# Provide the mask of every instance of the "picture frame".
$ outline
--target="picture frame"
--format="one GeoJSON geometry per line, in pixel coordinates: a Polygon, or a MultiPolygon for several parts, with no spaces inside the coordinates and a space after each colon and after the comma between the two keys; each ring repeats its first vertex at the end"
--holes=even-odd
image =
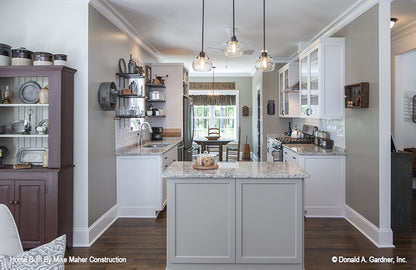
{"type": "Polygon", "coordinates": [[[145,67],[145,71],[146,83],[151,83],[152,76],[151,71],[151,67],[147,65],[145,67]]]}

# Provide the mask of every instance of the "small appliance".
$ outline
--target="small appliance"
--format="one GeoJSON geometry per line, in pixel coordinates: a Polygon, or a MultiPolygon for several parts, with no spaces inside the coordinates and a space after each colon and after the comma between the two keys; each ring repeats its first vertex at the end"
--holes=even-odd
{"type": "Polygon", "coordinates": [[[163,127],[152,127],[152,136],[151,140],[156,141],[158,141],[163,140],[163,136],[162,135],[163,131],[163,127]]]}

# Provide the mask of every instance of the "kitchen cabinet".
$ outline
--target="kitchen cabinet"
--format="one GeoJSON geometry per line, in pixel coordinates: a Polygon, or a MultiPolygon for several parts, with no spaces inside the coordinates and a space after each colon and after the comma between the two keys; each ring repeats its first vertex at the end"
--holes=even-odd
{"type": "Polygon", "coordinates": [[[216,268],[211,264],[216,264],[217,269],[303,269],[303,244],[304,240],[303,229],[303,181],[298,179],[239,179],[228,178],[216,179],[210,178],[202,179],[168,179],[168,192],[169,201],[168,208],[167,269],[211,269],[216,268]]]}
{"type": "Polygon", "coordinates": [[[295,117],[299,117],[300,110],[299,103],[299,62],[291,62],[282,67],[279,71],[279,117],[288,117],[292,118],[295,117]]]}
{"type": "Polygon", "coordinates": [[[345,169],[345,156],[341,155],[315,155],[311,154],[301,155],[284,146],[283,151],[283,162],[293,162],[310,174],[310,178],[305,181],[305,206],[306,216],[311,217],[344,217],[345,197],[346,188],[345,185],[346,174],[345,169]]]}
{"type": "Polygon", "coordinates": [[[166,179],[161,177],[163,172],[171,163],[177,160],[177,147],[175,146],[162,154],[144,155],[121,155],[116,157],[117,193],[117,200],[118,212],[120,217],[156,217],[162,211],[166,204],[166,179]]]}
{"type": "Polygon", "coordinates": [[[73,218],[73,147],[74,74],[77,70],[64,66],[1,66],[0,71],[0,89],[5,89],[6,84],[14,93],[11,104],[0,104],[0,123],[7,124],[17,120],[27,120],[31,127],[28,134],[13,134],[8,131],[0,136],[0,145],[8,148],[9,154],[2,157],[4,166],[0,167],[0,201],[8,206],[14,217],[19,231],[24,248],[32,248],[51,241],[62,234],[66,234],[68,248],[72,246],[73,218]],[[28,169],[14,170],[12,166],[18,162],[15,158],[19,150],[25,148],[35,148],[48,149],[48,167],[34,166],[28,169]],[[30,81],[34,81],[41,87],[49,86],[49,104],[25,103],[19,98],[19,90],[20,86],[30,81]],[[37,134],[36,128],[41,122],[48,123],[48,134],[37,134]],[[31,119],[27,115],[31,113],[31,119]]]}
{"type": "Polygon", "coordinates": [[[300,103],[300,117],[313,118],[321,118],[340,119],[344,117],[344,96],[345,72],[345,38],[320,38],[314,43],[299,54],[300,63],[299,74],[299,85],[300,93],[299,97],[300,103]]]}
{"type": "Polygon", "coordinates": [[[66,234],[70,241],[68,246],[72,246],[72,211],[67,213],[63,211],[72,209],[72,170],[40,169],[34,169],[30,172],[24,172],[17,174],[12,170],[2,170],[0,177],[0,202],[8,206],[15,220],[23,246],[26,248],[32,248],[51,241],[61,234],[66,234]],[[57,194],[68,193],[61,196],[57,194]]]}

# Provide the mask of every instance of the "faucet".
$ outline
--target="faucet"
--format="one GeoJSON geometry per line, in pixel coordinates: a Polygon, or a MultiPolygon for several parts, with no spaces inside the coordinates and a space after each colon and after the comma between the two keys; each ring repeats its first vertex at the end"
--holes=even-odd
{"type": "Polygon", "coordinates": [[[144,132],[143,127],[145,125],[147,125],[150,133],[153,133],[152,128],[149,122],[148,122],[145,121],[140,124],[139,134],[138,132],[139,138],[139,145],[142,146],[143,142],[143,130],[144,132]]]}

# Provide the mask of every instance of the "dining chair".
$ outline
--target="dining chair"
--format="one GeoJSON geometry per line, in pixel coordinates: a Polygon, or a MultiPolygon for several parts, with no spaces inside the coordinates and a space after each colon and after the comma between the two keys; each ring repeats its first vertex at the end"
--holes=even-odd
{"type": "MultiPolygon", "coordinates": [[[[233,153],[231,152],[236,152],[236,160],[239,161],[240,159],[240,146],[241,130],[241,126],[239,126],[238,135],[237,147],[229,146],[227,146],[226,153],[226,160],[227,162],[229,158],[229,154],[233,153]]],[[[230,156],[231,158],[231,155],[230,156]]]]}
{"type": "MultiPolygon", "coordinates": [[[[208,136],[216,136],[220,137],[220,129],[218,128],[209,128],[208,126],[208,136]]],[[[215,150],[212,152],[219,152],[220,147],[217,145],[208,145],[207,144],[206,149],[209,152],[207,153],[211,153],[212,150],[215,150]]]]}

